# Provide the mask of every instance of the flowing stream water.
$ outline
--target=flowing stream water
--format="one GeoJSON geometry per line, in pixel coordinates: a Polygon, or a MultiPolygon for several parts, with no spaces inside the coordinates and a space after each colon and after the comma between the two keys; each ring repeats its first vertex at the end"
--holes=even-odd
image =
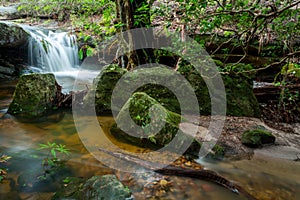
{"type": "Polygon", "coordinates": [[[56,78],[58,83],[63,86],[62,91],[66,93],[73,90],[79,90],[86,89],[85,84],[91,84],[93,79],[98,75],[99,71],[97,70],[92,70],[82,69],[87,67],[80,66],[78,55],[78,48],[76,36],[67,32],[54,31],[28,26],[23,26],[24,30],[26,30],[31,36],[28,42],[28,64],[30,67],[30,71],[41,73],[53,73],[56,78]],[[75,80],[78,83],[74,84],[75,80]]]}
{"type": "MultiPolygon", "coordinates": [[[[72,113],[68,111],[63,111],[47,117],[43,122],[23,122],[5,113],[11,101],[16,82],[6,82],[0,84],[0,152],[12,156],[11,160],[5,165],[8,170],[6,178],[0,185],[0,199],[38,199],[51,199],[54,193],[63,185],[62,180],[68,176],[89,178],[94,175],[110,174],[115,172],[96,159],[86,150],[78,135],[74,123],[72,113]],[[52,181],[36,181],[38,176],[43,172],[42,161],[48,155],[48,151],[37,150],[40,143],[55,142],[59,144],[65,144],[70,150],[70,156],[63,157],[66,161],[66,169],[53,177],[52,181]]],[[[265,157],[255,156],[252,160],[208,162],[204,160],[203,163],[206,168],[214,170],[223,176],[235,182],[260,199],[267,200],[300,200],[300,162],[295,162],[265,157]]],[[[56,33],[49,31],[42,31],[28,28],[32,36],[29,46],[29,62],[33,69],[43,73],[49,72],[54,73],[66,92],[72,89],[73,82],[77,77],[79,66],[76,41],[75,37],[64,32],[56,33]]],[[[172,185],[171,189],[156,199],[197,200],[201,199],[210,200],[225,200],[246,199],[243,197],[235,194],[213,183],[194,179],[172,176],[168,178],[172,185]]],[[[136,199],[151,199],[152,194],[146,186],[150,183],[164,177],[149,172],[144,174],[134,175],[129,175],[118,173],[119,178],[126,183],[133,192],[136,199]]],[[[125,149],[135,152],[142,152],[146,149],[137,147],[117,141],[110,136],[109,129],[114,122],[113,117],[97,117],[105,133],[102,137],[107,137],[125,149]]],[[[86,74],[80,73],[82,81],[91,82],[98,72],[88,70],[86,74]]],[[[85,125],[90,120],[86,118],[82,125],[87,132],[94,131],[91,127],[85,125]]],[[[97,138],[100,142],[102,138],[97,138]]]]}

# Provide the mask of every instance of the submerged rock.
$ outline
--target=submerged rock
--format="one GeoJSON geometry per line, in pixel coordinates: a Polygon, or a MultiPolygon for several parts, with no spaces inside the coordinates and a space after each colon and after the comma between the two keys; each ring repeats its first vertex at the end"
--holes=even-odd
{"type": "Polygon", "coordinates": [[[243,133],[242,136],[241,140],[243,144],[252,147],[258,147],[262,145],[263,144],[267,144],[276,142],[275,141],[275,136],[271,135],[273,134],[269,132],[264,130],[256,129],[254,130],[248,130],[243,133]]]}
{"type": "Polygon", "coordinates": [[[74,199],[79,200],[83,200],[87,199],[92,200],[122,200],[131,199],[131,191],[119,181],[115,175],[104,175],[102,176],[94,176],[87,180],[82,179],[78,178],[67,178],[71,181],[66,186],[62,188],[53,196],[52,200],[74,199]]]}
{"type": "Polygon", "coordinates": [[[18,116],[28,118],[36,118],[44,115],[51,111],[54,107],[54,101],[56,96],[57,90],[57,84],[55,78],[53,74],[29,74],[21,76],[13,96],[13,100],[8,109],[8,113],[18,116]]]}

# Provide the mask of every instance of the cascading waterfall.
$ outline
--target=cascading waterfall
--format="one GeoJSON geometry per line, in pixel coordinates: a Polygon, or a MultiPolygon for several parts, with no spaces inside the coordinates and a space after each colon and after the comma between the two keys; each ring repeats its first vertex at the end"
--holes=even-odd
{"type": "Polygon", "coordinates": [[[28,63],[30,67],[30,71],[38,73],[53,73],[55,76],[58,83],[62,86],[63,92],[67,93],[67,92],[85,89],[87,84],[91,84],[93,79],[98,75],[98,71],[93,72],[89,70],[83,70],[79,67],[78,48],[76,40],[76,36],[65,32],[54,32],[49,30],[41,29],[34,27],[26,26],[22,26],[31,36],[28,42],[28,63]]]}
{"type": "Polygon", "coordinates": [[[27,26],[23,28],[32,36],[29,40],[28,49],[28,64],[33,67],[37,68],[41,70],[41,72],[53,72],[74,71],[79,64],[78,53],[78,49],[76,41],[76,36],[70,34],[66,32],[56,32],[45,30],[38,29],[27,26]]]}

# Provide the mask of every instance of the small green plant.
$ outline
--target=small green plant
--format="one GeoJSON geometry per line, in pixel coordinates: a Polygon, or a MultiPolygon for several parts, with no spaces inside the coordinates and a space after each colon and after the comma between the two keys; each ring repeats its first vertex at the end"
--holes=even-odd
{"type": "Polygon", "coordinates": [[[69,149],[67,149],[65,145],[48,142],[49,143],[43,144],[39,144],[40,148],[39,146],[38,150],[44,150],[44,149],[48,150],[47,156],[43,159],[42,164],[42,165],[44,169],[44,174],[38,178],[41,179],[46,179],[47,175],[48,174],[52,171],[54,171],[63,166],[64,164],[61,157],[64,155],[69,155],[69,149]]]}
{"type": "MultiPolygon", "coordinates": [[[[4,179],[6,174],[7,174],[7,170],[6,168],[2,168],[0,164],[0,182],[4,179]]],[[[3,154],[3,155],[0,156],[0,163],[6,163],[10,158],[11,160],[11,157],[3,154]]]]}
{"type": "Polygon", "coordinates": [[[282,68],[280,72],[278,73],[274,79],[274,85],[280,87],[280,93],[278,105],[277,107],[279,112],[282,113],[281,117],[285,117],[280,121],[290,122],[295,121],[297,121],[297,116],[299,116],[299,111],[300,96],[299,91],[296,91],[292,89],[293,82],[299,80],[300,76],[300,67],[297,63],[287,62],[282,68]]]}

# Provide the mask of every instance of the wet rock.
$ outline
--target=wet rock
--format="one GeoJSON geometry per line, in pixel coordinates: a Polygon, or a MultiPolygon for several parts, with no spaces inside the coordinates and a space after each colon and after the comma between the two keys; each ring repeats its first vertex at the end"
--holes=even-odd
{"type": "Polygon", "coordinates": [[[144,92],[148,95],[153,98],[170,111],[180,114],[183,109],[185,110],[185,113],[194,113],[194,103],[190,103],[192,99],[188,98],[183,99],[184,108],[180,108],[180,104],[175,95],[171,90],[176,89],[177,93],[183,96],[188,92],[192,92],[192,88],[189,90],[185,87],[188,82],[184,84],[177,78],[182,76],[172,70],[160,67],[145,68],[129,71],[120,68],[116,65],[109,65],[104,67],[104,68],[94,82],[96,86],[94,85],[84,99],[84,105],[89,106],[93,100],[94,101],[97,115],[110,114],[112,110],[119,111],[123,105],[115,105],[111,109],[112,92],[115,88],[118,81],[121,81],[118,83],[122,88],[122,93],[118,95],[128,99],[133,92],[144,92]],[[168,88],[164,86],[160,85],[160,83],[168,83],[168,88]],[[134,87],[136,87],[136,91],[130,90],[134,87]],[[125,74],[126,72],[126,76],[122,76],[125,74]]]}
{"type": "Polygon", "coordinates": [[[139,92],[135,92],[132,96],[126,103],[121,110],[118,115],[116,119],[116,124],[111,127],[111,132],[114,136],[122,140],[133,143],[140,146],[147,146],[151,147],[156,148],[162,147],[170,143],[173,139],[176,139],[178,149],[179,148],[188,141],[192,141],[190,137],[192,136],[183,133],[179,128],[179,124],[181,120],[181,116],[166,109],[154,99],[145,93],[139,92]],[[177,133],[178,137],[174,138],[177,133]],[[128,120],[132,118],[134,120],[128,120]]]}
{"type": "Polygon", "coordinates": [[[84,106],[87,107],[93,102],[95,102],[95,108],[97,115],[111,114],[111,98],[113,90],[116,84],[123,74],[125,74],[127,70],[123,69],[116,65],[108,65],[103,68],[101,72],[94,81],[93,87],[91,89],[88,93],[84,98],[84,106]]]}
{"type": "Polygon", "coordinates": [[[53,192],[57,190],[60,186],[60,184],[64,179],[67,176],[71,176],[72,174],[70,170],[66,167],[65,166],[61,166],[61,167],[51,169],[46,172],[43,169],[39,168],[28,170],[25,171],[20,174],[17,180],[18,184],[18,189],[19,191],[32,192],[36,191],[37,192],[53,192]]]}
{"type": "MultiPolygon", "coordinates": [[[[131,87],[138,86],[135,92],[143,92],[150,96],[167,109],[176,113],[181,114],[184,108],[184,113],[192,114],[196,114],[195,103],[190,103],[193,101],[189,98],[192,93],[188,90],[193,90],[194,91],[199,104],[199,110],[202,115],[210,115],[211,111],[211,101],[209,92],[205,82],[198,72],[195,71],[191,66],[187,66],[179,68],[178,73],[163,67],[155,67],[139,69],[129,71],[120,68],[116,65],[109,65],[104,67],[104,68],[94,82],[95,84],[84,99],[84,104],[88,106],[94,101],[97,115],[109,114],[113,111],[111,109],[119,111],[122,107],[118,106],[111,108],[112,92],[115,89],[117,81],[122,87],[123,93],[118,96],[128,97],[126,101],[134,91],[131,91],[131,87]],[[183,81],[180,78],[186,79],[192,88],[187,88],[183,81]],[[167,83],[168,87],[163,86],[161,83],[167,83]],[[183,101],[181,106],[178,98],[183,101]],[[181,97],[178,97],[178,93],[182,95],[181,97]],[[177,96],[173,90],[177,91],[177,96]],[[183,96],[188,98],[180,98],[183,96]]],[[[257,117],[260,115],[259,105],[254,95],[251,80],[241,75],[224,75],[223,77],[227,99],[227,115],[257,117]]],[[[213,91],[217,94],[218,88],[213,91]]],[[[226,101],[220,98],[219,101],[226,101]]]]}
{"type": "Polygon", "coordinates": [[[101,199],[106,200],[123,200],[130,199],[131,195],[131,191],[126,187],[117,179],[115,175],[106,175],[102,176],[94,176],[87,180],[76,178],[69,178],[70,182],[66,186],[62,188],[53,196],[52,200],[74,199],[79,200],[89,199],[92,200],[97,200],[101,199]]]}
{"type": "Polygon", "coordinates": [[[243,144],[252,147],[258,147],[264,144],[274,143],[275,141],[275,136],[271,135],[273,134],[269,132],[264,130],[256,129],[254,130],[248,130],[243,133],[242,136],[241,140],[243,144]]]}
{"type": "Polygon", "coordinates": [[[2,47],[9,48],[14,48],[22,45],[26,43],[29,37],[29,35],[23,28],[16,24],[11,22],[5,22],[1,21],[0,24],[0,48],[4,48],[2,47]]]}
{"type": "Polygon", "coordinates": [[[13,100],[8,109],[8,113],[18,116],[26,118],[36,118],[44,115],[50,112],[53,108],[53,101],[56,97],[57,87],[55,78],[53,74],[30,74],[21,76],[13,96],[13,100]]]}

